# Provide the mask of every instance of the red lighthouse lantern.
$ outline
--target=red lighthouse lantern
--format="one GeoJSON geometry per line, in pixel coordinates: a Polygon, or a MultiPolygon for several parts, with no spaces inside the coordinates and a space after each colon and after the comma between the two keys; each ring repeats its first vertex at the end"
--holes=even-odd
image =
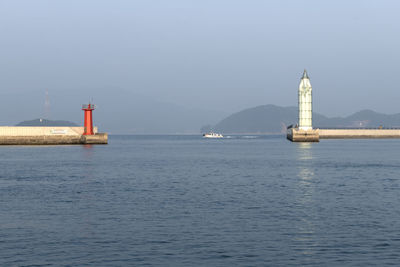
{"type": "Polygon", "coordinates": [[[86,104],[82,105],[82,110],[84,110],[84,131],[83,135],[94,135],[93,126],[92,112],[95,108],[95,105],[88,103],[90,104],[86,104]]]}

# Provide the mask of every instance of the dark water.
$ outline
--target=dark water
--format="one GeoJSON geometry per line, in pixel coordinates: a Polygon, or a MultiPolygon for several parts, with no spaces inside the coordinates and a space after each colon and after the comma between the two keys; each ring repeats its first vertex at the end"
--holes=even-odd
{"type": "Polygon", "coordinates": [[[400,266],[400,140],[325,140],[317,144],[302,144],[290,143],[281,137],[235,138],[220,140],[204,140],[196,136],[154,136],[150,137],[130,136],[111,136],[109,146],[0,147],[0,266],[252,266],[400,266]]]}

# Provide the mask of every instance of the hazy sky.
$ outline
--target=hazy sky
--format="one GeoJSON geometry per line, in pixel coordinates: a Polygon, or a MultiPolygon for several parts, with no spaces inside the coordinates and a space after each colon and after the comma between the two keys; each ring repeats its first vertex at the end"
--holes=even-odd
{"type": "Polygon", "coordinates": [[[327,115],[347,115],[352,112],[367,108],[386,113],[400,113],[400,88],[399,84],[400,68],[400,1],[335,0],[330,1],[312,0],[278,0],[274,1],[262,0],[180,0],[104,1],[94,0],[36,1],[0,0],[0,92],[5,93],[20,93],[22,102],[31,100],[24,97],[24,92],[35,91],[44,95],[44,89],[48,89],[52,98],[52,109],[63,100],[60,92],[80,95],[79,103],[89,98],[86,89],[107,90],[104,88],[119,88],[162,101],[174,103],[188,107],[196,107],[221,110],[228,112],[263,104],[273,104],[287,106],[297,105],[297,87],[304,68],[308,69],[314,91],[314,110],[327,115]]]}

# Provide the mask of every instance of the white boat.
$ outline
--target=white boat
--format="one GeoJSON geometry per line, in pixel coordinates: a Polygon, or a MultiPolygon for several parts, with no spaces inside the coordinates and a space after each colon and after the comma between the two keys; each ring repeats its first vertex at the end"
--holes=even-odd
{"type": "Polygon", "coordinates": [[[211,133],[207,133],[203,134],[203,137],[206,138],[223,138],[223,135],[221,134],[210,132],[211,133]]]}

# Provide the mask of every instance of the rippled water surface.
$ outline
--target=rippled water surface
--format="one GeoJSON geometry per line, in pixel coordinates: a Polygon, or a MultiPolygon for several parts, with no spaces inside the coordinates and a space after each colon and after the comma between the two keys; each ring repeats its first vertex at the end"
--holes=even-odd
{"type": "Polygon", "coordinates": [[[205,140],[197,136],[111,136],[108,146],[0,146],[0,266],[235,266],[398,266],[400,260],[400,140],[325,140],[315,144],[290,143],[282,137],[234,137],[221,140],[205,140]]]}

